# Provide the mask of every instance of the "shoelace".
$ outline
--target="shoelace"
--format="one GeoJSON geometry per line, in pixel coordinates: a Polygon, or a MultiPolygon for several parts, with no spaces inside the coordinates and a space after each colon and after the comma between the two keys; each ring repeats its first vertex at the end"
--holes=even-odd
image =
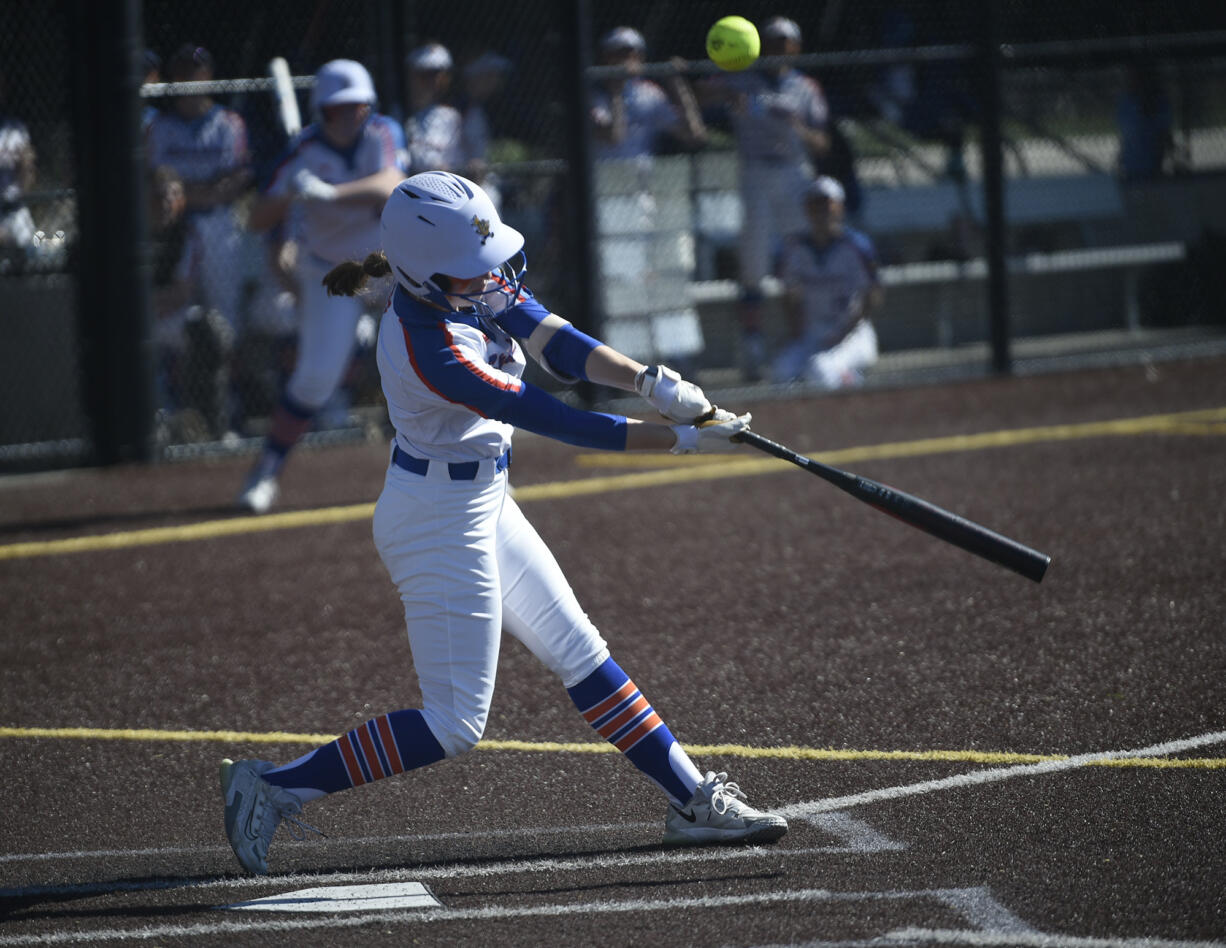
{"type": "Polygon", "coordinates": [[[326,834],[322,831],[298,819],[294,816],[289,814],[282,814],[283,818],[287,824],[287,831],[292,838],[297,841],[302,841],[306,839],[308,831],[319,835],[323,838],[327,838],[326,834]]]}
{"type": "Polygon", "coordinates": [[[267,797],[267,805],[279,816],[279,820],[261,820],[261,835],[266,843],[270,843],[280,821],[284,820],[287,825],[287,833],[298,842],[306,839],[308,831],[327,838],[325,833],[297,818],[297,814],[301,813],[301,805],[296,798],[287,793],[267,797]]]}
{"type": "Polygon", "coordinates": [[[719,815],[723,815],[731,808],[740,809],[742,805],[739,800],[747,800],[746,796],[735,782],[725,782],[727,776],[726,772],[715,775],[714,781],[715,785],[710,796],[712,809],[719,815]]]}

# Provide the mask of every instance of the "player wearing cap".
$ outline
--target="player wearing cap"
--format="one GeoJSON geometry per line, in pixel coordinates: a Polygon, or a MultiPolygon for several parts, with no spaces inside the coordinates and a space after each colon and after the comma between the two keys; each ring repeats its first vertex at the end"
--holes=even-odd
{"type": "Polygon", "coordinates": [[[293,139],[252,208],[248,226],[259,231],[284,226],[292,208],[298,208],[301,249],[297,263],[300,315],[297,361],[272,420],[262,451],[239,495],[239,505],[255,513],[265,513],[277,498],[279,476],[288,453],[312,424],[315,415],[337,388],[350,361],[362,305],[355,299],[329,297],[322,285],[322,278],[336,263],[371,252],[379,246],[378,214],[387,197],[408,169],[402,130],[395,121],[374,111],[377,98],[371,77],[360,63],[344,59],[328,62],[319,69],[311,98],[315,121],[293,139]]]}
{"type": "Polygon", "coordinates": [[[405,123],[405,133],[413,168],[461,170],[465,161],[462,138],[463,119],[459,110],[445,101],[449,93],[452,76],[453,60],[447,48],[440,43],[432,42],[415,48],[408,54],[410,111],[405,123]]]}
{"type": "MultiPolygon", "coordinates": [[[[703,84],[702,98],[728,105],[737,147],[743,218],[738,244],[743,370],[750,381],[760,377],[766,353],[762,329],[762,280],[769,274],[783,239],[806,226],[796,197],[815,176],[819,159],[829,151],[828,106],[819,82],[789,66],[773,65],[720,75],[703,84]]],[[[775,15],[759,28],[763,57],[796,56],[801,50],[801,30],[794,20],[775,15]]]]}
{"type": "Polygon", "coordinates": [[[784,308],[791,332],[792,341],[776,358],[772,371],[777,382],[802,381],[828,389],[859,385],[865,369],[877,362],[877,337],[870,318],[883,304],[884,292],[878,276],[878,256],[868,236],[844,225],[845,197],[843,188],[833,177],[823,176],[814,180],[803,192],[803,206],[808,225],[805,232],[789,238],[781,258],[781,277],[784,287],[784,308]]]}
{"type": "Polygon", "coordinates": [[[618,26],[604,35],[599,42],[601,65],[619,66],[627,70],[631,75],[607,80],[593,91],[590,117],[596,145],[595,154],[596,159],[642,158],[656,153],[661,136],[669,135],[688,148],[698,146],[706,140],[706,128],[692,90],[680,72],[668,77],[663,86],[636,74],[645,65],[646,43],[640,31],[628,26],[618,26]]]}
{"type": "MultiPolygon", "coordinates": [[[[386,478],[372,521],[376,546],[402,601],[423,706],[380,715],[288,765],[224,761],[220,772],[227,834],[240,862],[252,872],[266,873],[269,843],[283,818],[298,823],[303,804],[325,795],[430,764],[474,748],[482,736],[491,703],[502,630],[514,635],[557,676],[583,717],[667,795],[666,840],[679,843],[772,842],[787,832],[784,818],[754,810],[724,773],[701,775],[651,704],[612,657],[602,636],[583,611],[558,565],[507,489],[511,439],[515,427],[588,448],[720,452],[738,450],[731,437],[747,428],[750,417],[715,410],[700,389],[667,369],[640,365],[546,310],[524,286],[523,236],[503,222],[481,187],[455,174],[433,171],[415,175],[396,187],[382,214],[382,253],[333,269],[327,281],[333,292],[357,293],[367,276],[392,276],[395,282],[379,331],[378,361],[390,418],[396,431],[386,478]],[[573,408],[522,379],[526,354],[557,378],[589,381],[640,394],[671,423],[646,422],[573,408]]],[[[667,570],[667,551],[653,547],[649,559],[667,570]]]]}

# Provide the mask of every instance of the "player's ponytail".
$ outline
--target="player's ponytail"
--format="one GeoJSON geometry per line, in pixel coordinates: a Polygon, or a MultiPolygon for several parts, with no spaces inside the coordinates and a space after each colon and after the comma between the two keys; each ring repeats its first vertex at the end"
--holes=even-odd
{"type": "Polygon", "coordinates": [[[345,261],[335,266],[324,276],[322,283],[330,296],[355,296],[365,287],[368,278],[380,278],[391,274],[390,264],[382,251],[369,254],[362,262],[352,261],[345,261]]]}

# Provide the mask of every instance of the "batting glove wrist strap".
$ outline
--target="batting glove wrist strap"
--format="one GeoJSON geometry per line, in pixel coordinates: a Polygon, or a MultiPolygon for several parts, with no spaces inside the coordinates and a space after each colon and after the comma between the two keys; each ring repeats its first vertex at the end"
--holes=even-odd
{"type": "Polygon", "coordinates": [[[711,405],[700,387],[685,380],[675,371],[663,365],[647,366],[637,374],[635,380],[635,390],[644,398],[662,415],[675,422],[690,423],[711,410],[711,405]]]}

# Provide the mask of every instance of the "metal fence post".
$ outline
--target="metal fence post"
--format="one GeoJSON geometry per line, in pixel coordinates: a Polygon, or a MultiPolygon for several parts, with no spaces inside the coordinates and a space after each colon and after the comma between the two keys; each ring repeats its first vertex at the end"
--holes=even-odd
{"type": "Polygon", "coordinates": [[[1006,227],[1004,203],[1004,176],[1001,125],[1002,98],[1001,89],[1002,59],[999,26],[999,0],[985,0],[982,6],[981,59],[983,98],[980,121],[980,139],[985,207],[988,274],[988,303],[993,371],[999,374],[1008,374],[1011,370],[1008,281],[1006,258],[1006,227]]]}
{"type": "MultiPolygon", "coordinates": [[[[599,274],[596,263],[594,209],[595,195],[589,122],[590,98],[587,71],[591,63],[592,20],[589,0],[559,0],[561,18],[569,26],[571,58],[562,74],[572,77],[566,98],[569,132],[567,138],[565,190],[565,224],[569,238],[569,272],[574,275],[575,296],[568,302],[574,311],[568,318],[583,331],[596,335],[600,333],[598,299],[599,274]]],[[[591,383],[580,383],[576,391],[585,403],[591,404],[595,396],[591,383]]]]}
{"type": "Polygon", "coordinates": [[[80,240],[74,256],[78,285],[78,324],[82,347],[82,391],[93,432],[95,462],[104,464],[153,459],[154,404],[149,309],[145,187],[139,113],[140,61],[143,29],[140,0],[79,0],[71,5],[72,99],[80,240]]]}

